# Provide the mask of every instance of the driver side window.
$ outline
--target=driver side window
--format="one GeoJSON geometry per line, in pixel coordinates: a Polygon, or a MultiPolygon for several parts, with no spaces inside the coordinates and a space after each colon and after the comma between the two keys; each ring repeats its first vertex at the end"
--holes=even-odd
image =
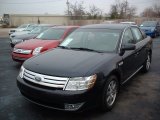
{"type": "Polygon", "coordinates": [[[123,45],[126,44],[134,44],[135,43],[133,37],[132,33],[130,29],[127,29],[124,34],[123,39],[123,45]]]}

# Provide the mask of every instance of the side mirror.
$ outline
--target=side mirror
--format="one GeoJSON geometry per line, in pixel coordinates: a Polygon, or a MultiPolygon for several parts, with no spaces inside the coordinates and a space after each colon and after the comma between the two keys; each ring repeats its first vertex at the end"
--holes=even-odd
{"type": "Polygon", "coordinates": [[[125,44],[124,46],[123,44],[121,49],[122,51],[131,50],[135,50],[136,48],[135,44],[125,44]]]}
{"type": "Polygon", "coordinates": [[[135,50],[136,48],[137,47],[133,44],[124,44],[126,45],[122,45],[120,53],[120,56],[124,55],[125,51],[131,50],[135,50]]]}

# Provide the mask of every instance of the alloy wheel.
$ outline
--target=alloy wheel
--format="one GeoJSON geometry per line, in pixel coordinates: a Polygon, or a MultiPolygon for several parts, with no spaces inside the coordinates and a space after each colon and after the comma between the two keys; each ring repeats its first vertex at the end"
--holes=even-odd
{"type": "Polygon", "coordinates": [[[106,101],[109,106],[112,106],[115,101],[117,94],[117,85],[116,81],[112,80],[109,84],[107,90],[107,94],[106,101]]]}

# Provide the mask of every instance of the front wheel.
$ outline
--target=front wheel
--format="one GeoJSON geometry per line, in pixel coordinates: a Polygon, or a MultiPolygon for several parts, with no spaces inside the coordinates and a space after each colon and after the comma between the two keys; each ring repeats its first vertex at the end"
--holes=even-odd
{"type": "Polygon", "coordinates": [[[148,53],[147,58],[147,59],[144,64],[142,69],[142,73],[143,72],[145,73],[149,71],[151,63],[151,54],[148,53]]]}
{"type": "Polygon", "coordinates": [[[101,101],[100,105],[101,103],[100,109],[103,111],[107,111],[111,110],[115,103],[117,96],[119,86],[117,77],[113,75],[109,77],[104,87],[103,92],[101,97],[101,101]]]}

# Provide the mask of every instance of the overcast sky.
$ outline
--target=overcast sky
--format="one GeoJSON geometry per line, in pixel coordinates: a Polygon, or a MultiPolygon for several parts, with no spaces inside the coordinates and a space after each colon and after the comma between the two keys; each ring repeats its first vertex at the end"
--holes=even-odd
{"type": "MultiPolygon", "coordinates": [[[[68,0],[24,0],[0,0],[0,15],[5,14],[3,13],[10,14],[47,14],[45,13],[52,14],[58,14],[63,15],[67,7],[66,6],[66,1],[68,0]]],[[[95,5],[101,9],[102,9],[104,13],[108,13],[110,10],[110,5],[113,4],[114,4],[115,0],[69,0],[70,3],[74,3],[76,1],[84,1],[84,3],[86,10],[87,10],[89,6],[94,4],[95,5]]],[[[137,12],[138,14],[142,12],[144,8],[145,8],[152,5],[153,4],[158,3],[156,4],[160,4],[160,0],[128,0],[129,4],[137,7],[137,12]]]]}

